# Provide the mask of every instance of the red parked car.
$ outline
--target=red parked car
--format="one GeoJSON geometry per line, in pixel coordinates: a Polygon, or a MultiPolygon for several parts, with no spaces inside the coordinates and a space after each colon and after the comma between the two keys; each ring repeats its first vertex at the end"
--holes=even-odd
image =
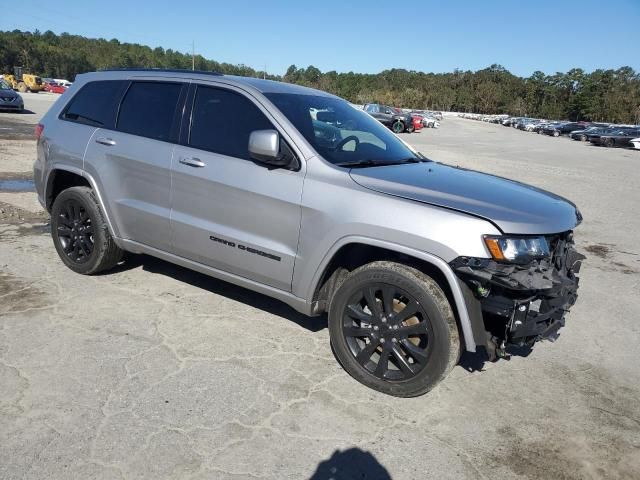
{"type": "Polygon", "coordinates": [[[48,92],[53,93],[61,94],[65,92],[67,88],[67,87],[62,85],[55,82],[49,82],[45,84],[44,90],[48,92]]]}
{"type": "MultiPolygon", "coordinates": [[[[420,130],[423,128],[422,119],[417,116],[411,115],[411,125],[407,125],[406,131],[409,133],[415,132],[420,130]]],[[[393,111],[394,111],[398,114],[405,115],[405,113],[400,108],[394,107],[393,106],[393,111]]]]}
{"type": "Polygon", "coordinates": [[[418,115],[411,115],[412,121],[414,127],[414,131],[418,131],[422,129],[424,126],[422,117],[418,115]]]}

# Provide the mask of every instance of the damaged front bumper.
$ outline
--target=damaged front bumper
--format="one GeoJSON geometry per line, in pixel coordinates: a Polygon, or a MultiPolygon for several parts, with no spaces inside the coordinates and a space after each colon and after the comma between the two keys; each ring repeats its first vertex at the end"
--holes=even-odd
{"type": "Polygon", "coordinates": [[[467,257],[458,257],[449,264],[459,278],[471,320],[475,343],[485,346],[491,360],[508,356],[506,350],[508,346],[532,346],[536,341],[544,339],[555,340],[559,330],[564,324],[564,316],[577,299],[578,278],[581,262],[585,257],[575,250],[572,231],[547,237],[551,254],[550,258],[536,260],[524,265],[497,262],[491,259],[467,257]]]}

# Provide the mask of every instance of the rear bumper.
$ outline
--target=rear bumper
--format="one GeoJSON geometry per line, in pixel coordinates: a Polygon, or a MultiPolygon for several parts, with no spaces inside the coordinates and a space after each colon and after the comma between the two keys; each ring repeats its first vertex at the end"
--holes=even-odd
{"type": "Polygon", "coordinates": [[[527,265],[516,265],[496,262],[492,260],[466,257],[459,257],[449,264],[467,288],[466,302],[468,310],[475,313],[475,318],[471,318],[476,344],[485,346],[491,359],[506,355],[507,346],[531,346],[542,339],[555,340],[559,330],[565,323],[565,315],[576,302],[579,279],[578,275],[583,257],[574,248],[571,232],[550,237],[553,253],[551,259],[537,260],[527,265]]]}

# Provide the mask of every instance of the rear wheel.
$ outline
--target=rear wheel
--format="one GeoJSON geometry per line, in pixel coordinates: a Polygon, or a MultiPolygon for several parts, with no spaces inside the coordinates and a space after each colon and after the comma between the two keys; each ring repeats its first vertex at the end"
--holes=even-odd
{"type": "Polygon", "coordinates": [[[62,192],[56,197],[51,212],[51,233],[56,250],[65,265],[75,272],[83,274],[93,274],[110,269],[121,260],[123,252],[115,243],[108,229],[94,192],[88,187],[72,187],[62,192]]]}
{"type": "Polygon", "coordinates": [[[403,122],[401,121],[395,121],[392,125],[392,131],[397,134],[404,132],[405,128],[405,126],[403,122]]]}
{"type": "Polygon", "coordinates": [[[21,93],[25,93],[29,90],[27,86],[24,82],[20,82],[18,85],[18,89],[21,93]]]}
{"type": "Polygon", "coordinates": [[[329,327],[332,346],[337,358],[345,370],[354,378],[365,385],[384,393],[401,397],[411,397],[427,393],[444,378],[458,361],[460,350],[460,341],[456,322],[450,305],[443,291],[433,279],[416,269],[394,262],[375,262],[361,267],[350,274],[340,286],[332,299],[329,311],[329,327]]]}
{"type": "Polygon", "coordinates": [[[557,137],[561,134],[560,133],[559,131],[554,131],[552,135],[554,136],[552,137],[557,137]]]}
{"type": "Polygon", "coordinates": [[[613,139],[611,138],[605,138],[603,143],[605,147],[610,147],[610,148],[615,146],[615,143],[613,139]]]}

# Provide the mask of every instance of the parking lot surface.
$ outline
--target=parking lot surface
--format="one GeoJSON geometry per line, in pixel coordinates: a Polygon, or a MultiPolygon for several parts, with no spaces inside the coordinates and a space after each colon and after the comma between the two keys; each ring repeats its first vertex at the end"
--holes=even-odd
{"type": "MultiPolygon", "coordinates": [[[[578,248],[589,257],[583,264],[580,297],[556,343],[540,343],[529,355],[489,364],[479,355],[467,355],[442,384],[427,395],[410,400],[381,395],[352,380],[338,365],[330,349],[325,317],[306,319],[278,301],[146,256],[131,256],[113,272],[89,278],[72,273],[58,259],[48,232],[48,219],[28,189],[0,188],[0,479],[90,479],[167,478],[218,479],[391,478],[395,479],[640,478],[640,365],[636,351],[640,342],[640,214],[640,152],[602,148],[463,119],[445,118],[439,130],[428,129],[402,137],[434,160],[517,179],[564,195],[579,205],[585,219],[575,234],[578,248]]],[[[24,125],[35,124],[49,100],[29,94],[25,104],[34,114],[0,114],[0,180],[28,180],[35,150],[34,141],[14,133],[24,125]]]]}

